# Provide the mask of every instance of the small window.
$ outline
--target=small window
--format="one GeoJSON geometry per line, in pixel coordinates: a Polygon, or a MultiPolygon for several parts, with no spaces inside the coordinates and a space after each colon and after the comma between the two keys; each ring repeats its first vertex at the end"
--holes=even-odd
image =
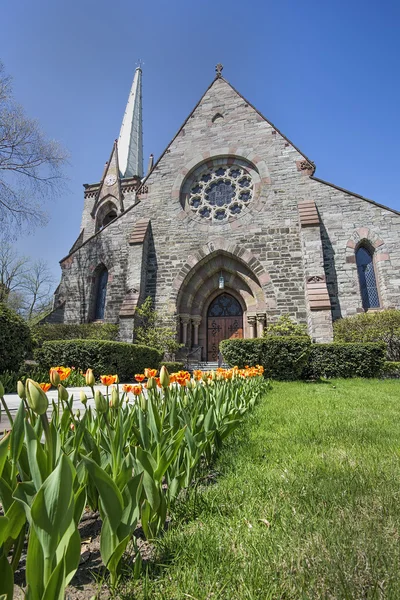
{"type": "Polygon", "coordinates": [[[95,320],[102,320],[104,319],[106,299],[107,290],[108,274],[108,270],[104,267],[99,273],[95,284],[96,286],[95,308],[94,317],[95,320]]]}
{"type": "Polygon", "coordinates": [[[365,247],[361,245],[356,252],[356,261],[360,286],[361,296],[363,308],[366,310],[370,308],[378,308],[380,305],[373,259],[373,254],[365,247]]]}

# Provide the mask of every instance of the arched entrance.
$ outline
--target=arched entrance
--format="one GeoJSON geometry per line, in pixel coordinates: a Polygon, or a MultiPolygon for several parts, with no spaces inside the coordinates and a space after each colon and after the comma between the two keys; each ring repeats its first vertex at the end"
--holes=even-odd
{"type": "Polygon", "coordinates": [[[215,298],[208,307],[207,316],[207,361],[218,361],[219,344],[223,339],[238,338],[243,338],[243,310],[239,302],[231,295],[227,293],[222,293],[215,298]]]}

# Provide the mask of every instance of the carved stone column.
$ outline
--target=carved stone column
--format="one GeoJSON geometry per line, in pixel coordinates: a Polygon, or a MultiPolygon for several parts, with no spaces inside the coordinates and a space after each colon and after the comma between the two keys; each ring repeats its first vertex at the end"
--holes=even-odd
{"type": "Polygon", "coordinates": [[[257,319],[257,337],[262,337],[263,335],[265,324],[265,314],[263,313],[258,313],[256,317],[257,319]]]}
{"type": "Polygon", "coordinates": [[[199,326],[201,322],[201,316],[197,315],[193,316],[192,315],[193,331],[194,334],[193,339],[193,346],[196,347],[198,346],[198,338],[199,326]]]}
{"type": "Polygon", "coordinates": [[[250,338],[256,338],[256,316],[254,315],[248,315],[247,319],[250,327],[250,338]]]}
{"type": "Polygon", "coordinates": [[[187,345],[188,333],[188,325],[190,321],[190,315],[188,314],[181,314],[180,317],[182,325],[182,342],[185,346],[187,345]]]}

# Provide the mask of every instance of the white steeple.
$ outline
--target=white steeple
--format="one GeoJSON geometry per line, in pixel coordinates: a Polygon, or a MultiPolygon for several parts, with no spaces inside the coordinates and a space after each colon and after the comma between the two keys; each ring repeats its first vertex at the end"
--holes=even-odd
{"type": "Polygon", "coordinates": [[[122,178],[126,178],[136,176],[143,177],[143,144],[142,121],[142,71],[139,66],[135,72],[134,78],[123,119],[118,141],[118,155],[120,172],[122,178]]]}

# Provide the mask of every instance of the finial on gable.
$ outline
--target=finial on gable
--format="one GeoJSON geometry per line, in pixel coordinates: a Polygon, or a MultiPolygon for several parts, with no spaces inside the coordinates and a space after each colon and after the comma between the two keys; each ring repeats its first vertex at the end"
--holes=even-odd
{"type": "Polygon", "coordinates": [[[218,77],[222,77],[222,75],[223,65],[220,63],[218,63],[215,68],[217,76],[218,77]]]}

